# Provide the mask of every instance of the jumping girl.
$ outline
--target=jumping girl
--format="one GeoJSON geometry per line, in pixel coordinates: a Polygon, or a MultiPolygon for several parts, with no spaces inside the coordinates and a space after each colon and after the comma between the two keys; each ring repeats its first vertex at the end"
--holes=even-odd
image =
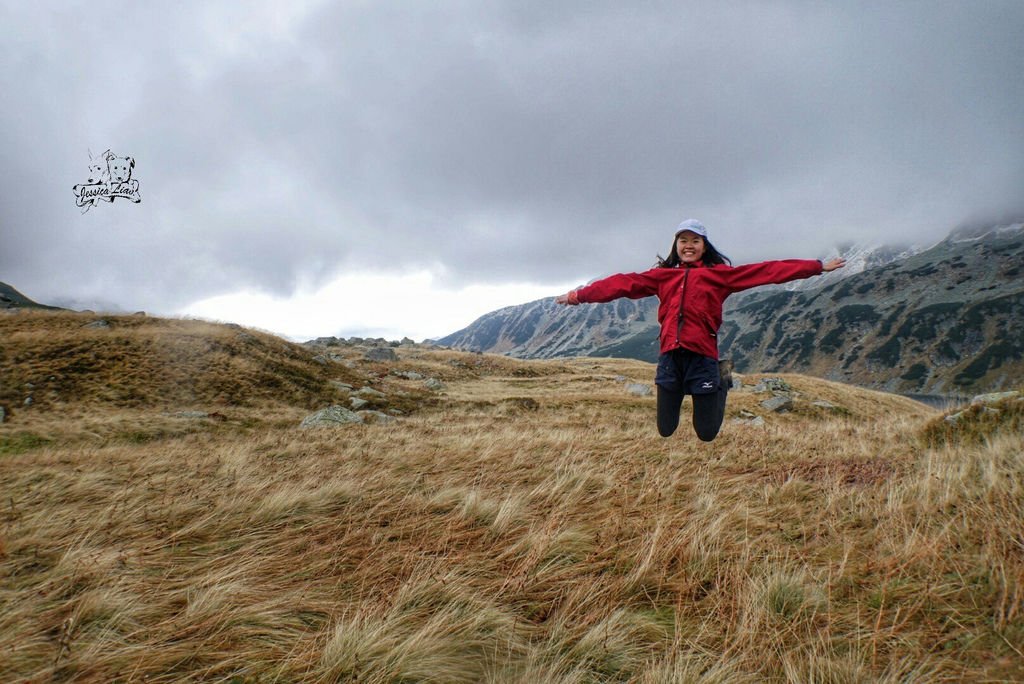
{"type": "Polygon", "coordinates": [[[846,259],[834,258],[824,262],[817,260],[779,260],[732,267],[731,262],[709,242],[707,229],[699,221],[689,219],[678,225],[668,258],[659,257],[657,266],[645,272],[612,275],[558,297],[556,303],[571,305],[607,302],[623,297],[634,299],[655,295],[659,297],[660,354],[656,372],[658,431],[664,438],[673,434],[678,426],[683,398],[687,393],[693,397],[693,427],[701,441],[711,441],[716,437],[723,422],[728,389],[732,386],[730,361],[718,362],[717,333],[722,321],[722,304],[729,295],[749,288],[806,278],[842,268],[846,259]]]}

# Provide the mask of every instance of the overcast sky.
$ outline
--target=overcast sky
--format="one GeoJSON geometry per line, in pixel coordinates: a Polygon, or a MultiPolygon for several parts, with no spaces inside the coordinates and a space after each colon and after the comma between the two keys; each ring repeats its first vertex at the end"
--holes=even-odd
{"type": "Polygon", "coordinates": [[[676,223],[689,216],[703,220],[716,246],[739,263],[771,258],[828,256],[840,242],[935,242],[960,224],[1024,217],[1024,1],[814,2],[807,0],[748,2],[449,2],[0,2],[0,159],[0,278],[38,301],[233,320],[301,339],[322,335],[442,336],[495,308],[561,292],[600,275],[644,269],[668,249],[676,223]],[[89,155],[133,156],[141,203],[118,199],[81,212],[71,188],[89,178],[89,155]]]}

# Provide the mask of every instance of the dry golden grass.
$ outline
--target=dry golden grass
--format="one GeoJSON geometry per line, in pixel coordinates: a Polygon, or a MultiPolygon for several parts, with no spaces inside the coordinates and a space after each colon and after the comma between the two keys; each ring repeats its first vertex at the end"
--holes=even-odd
{"type": "MultiPolygon", "coordinates": [[[[653,368],[640,362],[590,359],[533,362],[425,349],[402,349],[397,363],[324,366],[310,360],[315,352],[254,332],[268,368],[308,368],[307,388],[334,378],[413,394],[412,384],[388,378],[390,369],[415,370],[446,382],[442,395],[418,401],[398,423],[300,430],[301,416],[335,398],[326,391],[262,392],[260,361],[245,355],[235,391],[200,389],[202,399],[186,404],[164,401],[142,378],[125,381],[115,368],[62,370],[86,395],[15,409],[0,434],[0,681],[453,682],[797,682],[1020,681],[1024,673],[1024,451],[1020,432],[1001,430],[984,439],[931,443],[924,436],[939,414],[908,400],[800,376],[783,376],[801,394],[790,414],[768,416],[765,428],[729,423],[741,410],[766,415],[749,389],[731,394],[727,422],[716,442],[703,444],[684,426],[669,440],[655,435],[653,399],[630,396],[618,376],[650,383],[653,368]],[[102,383],[125,383],[148,400],[134,407],[107,400],[102,383]],[[224,412],[225,420],[174,418],[179,407],[224,412]],[[230,396],[255,397],[250,403],[231,404],[230,396]],[[838,408],[812,406],[822,398],[838,408]]],[[[238,330],[207,324],[149,319],[138,331],[140,347],[188,329],[190,387],[211,388],[231,375],[214,341],[238,335],[238,330]]],[[[0,380],[26,382],[61,363],[53,344],[77,344],[63,314],[34,324],[55,326],[53,336],[26,333],[0,357],[0,380]]],[[[122,328],[125,358],[146,357],[122,328]]]]}

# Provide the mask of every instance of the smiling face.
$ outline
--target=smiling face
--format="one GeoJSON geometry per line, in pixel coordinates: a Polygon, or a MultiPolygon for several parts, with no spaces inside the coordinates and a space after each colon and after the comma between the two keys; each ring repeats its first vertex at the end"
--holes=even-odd
{"type": "Polygon", "coordinates": [[[705,245],[704,238],[691,231],[683,231],[676,237],[676,249],[678,257],[683,264],[691,264],[701,262],[705,251],[705,245]]]}

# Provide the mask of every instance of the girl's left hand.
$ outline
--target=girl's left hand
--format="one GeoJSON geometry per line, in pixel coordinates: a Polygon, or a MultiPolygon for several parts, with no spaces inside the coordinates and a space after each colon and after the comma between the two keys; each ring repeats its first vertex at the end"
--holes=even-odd
{"type": "Polygon", "coordinates": [[[845,266],[846,262],[845,258],[840,257],[836,257],[825,262],[823,262],[823,272],[830,272],[836,270],[845,266]]]}

